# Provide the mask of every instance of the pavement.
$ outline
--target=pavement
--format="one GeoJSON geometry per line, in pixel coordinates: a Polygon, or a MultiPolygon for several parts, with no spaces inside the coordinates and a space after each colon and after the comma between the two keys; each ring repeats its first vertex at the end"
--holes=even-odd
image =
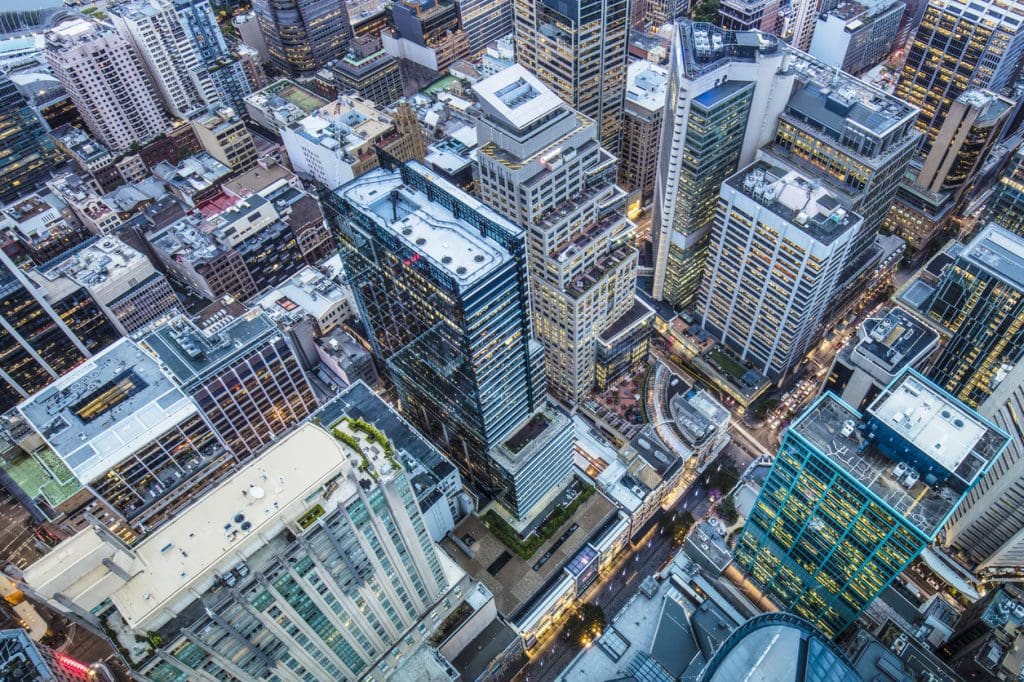
{"type": "Polygon", "coordinates": [[[38,541],[34,535],[35,523],[28,511],[23,508],[6,490],[0,489],[0,555],[3,559],[4,564],[12,564],[20,569],[25,567],[43,555],[37,547],[38,541]]]}

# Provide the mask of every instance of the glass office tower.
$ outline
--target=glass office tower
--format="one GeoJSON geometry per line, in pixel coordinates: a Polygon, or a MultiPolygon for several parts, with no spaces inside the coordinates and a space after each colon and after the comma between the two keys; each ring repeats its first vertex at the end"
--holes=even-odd
{"type": "Polygon", "coordinates": [[[27,193],[31,188],[49,177],[51,169],[57,165],[61,158],[42,121],[7,76],[0,76],[0,201],[7,202],[27,193]]]}
{"type": "Polygon", "coordinates": [[[992,224],[981,231],[967,246],[956,248],[955,260],[945,268],[939,281],[920,310],[950,336],[929,371],[931,379],[969,405],[976,406],[985,400],[1024,352],[1024,238],[992,224]]]}
{"type": "Polygon", "coordinates": [[[780,449],[734,551],[736,562],[775,604],[806,619],[831,637],[843,631],[883,589],[933,540],[956,507],[992,466],[1010,441],[1008,435],[913,370],[906,370],[880,394],[863,415],[829,392],[820,398],[785,432],[780,449]]]}
{"type": "Polygon", "coordinates": [[[377,169],[326,195],[328,210],[338,231],[345,269],[377,358],[383,360],[398,391],[402,413],[454,460],[475,483],[491,490],[502,486],[491,481],[485,456],[541,405],[544,389],[543,350],[531,337],[524,230],[415,162],[394,170],[377,169]]]}

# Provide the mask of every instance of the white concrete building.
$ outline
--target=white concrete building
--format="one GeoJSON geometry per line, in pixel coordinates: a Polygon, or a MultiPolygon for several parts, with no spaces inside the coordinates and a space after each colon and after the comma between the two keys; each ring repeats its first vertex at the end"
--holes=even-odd
{"type": "Polygon", "coordinates": [[[772,160],[755,162],[732,176],[722,185],[697,307],[702,325],[759,372],[777,381],[799,362],[810,347],[836,287],[852,240],[861,222],[861,217],[842,208],[834,195],[794,169],[772,160]]]}
{"type": "Polygon", "coordinates": [[[46,34],[46,59],[52,71],[69,95],[90,131],[99,141],[114,151],[124,151],[133,145],[145,142],[165,132],[167,123],[157,92],[138,54],[128,41],[112,29],[86,19],[74,19],[62,22],[46,34]]]}
{"type": "Polygon", "coordinates": [[[133,44],[142,58],[168,112],[177,118],[186,119],[219,100],[214,84],[196,52],[170,0],[134,0],[127,3],[111,7],[111,20],[120,34],[133,44]]]}

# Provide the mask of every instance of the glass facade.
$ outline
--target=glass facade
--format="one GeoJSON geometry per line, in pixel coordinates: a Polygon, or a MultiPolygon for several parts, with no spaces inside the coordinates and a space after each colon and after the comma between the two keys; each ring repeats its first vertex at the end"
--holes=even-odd
{"type": "Polygon", "coordinates": [[[328,0],[254,0],[253,7],[268,48],[274,66],[292,76],[311,76],[329,62],[344,55],[348,47],[351,34],[351,28],[345,3],[328,0]]]}
{"type": "Polygon", "coordinates": [[[960,257],[946,267],[935,289],[922,307],[923,312],[951,335],[928,373],[931,379],[971,407],[979,405],[993,390],[1008,367],[1016,363],[1024,350],[1024,291],[1017,283],[970,258],[960,257]]]}
{"type": "Polygon", "coordinates": [[[773,600],[812,623],[830,637],[838,635],[891,582],[928,543],[928,539],[892,509],[878,501],[864,486],[791,429],[786,435],[735,549],[735,560],[773,600]]]}
{"type": "Polygon", "coordinates": [[[42,121],[18,91],[12,81],[6,76],[0,76],[0,201],[7,202],[18,198],[49,177],[51,169],[62,159],[42,121]]]}
{"type": "Polygon", "coordinates": [[[0,256],[0,390],[0,411],[5,411],[30,394],[41,389],[58,377],[86,359],[88,350],[74,335],[62,319],[34,288],[25,275],[21,272],[4,256],[0,256]]]}
{"type": "Polygon", "coordinates": [[[421,636],[425,628],[413,629],[451,586],[443,571],[404,472],[370,490],[352,496],[293,535],[281,533],[232,571],[159,632],[166,643],[142,671],[146,678],[160,682],[183,682],[197,678],[196,670],[219,679],[263,680],[292,679],[309,681],[362,679],[401,657],[395,646],[421,636]]]}
{"type": "Polygon", "coordinates": [[[402,413],[457,463],[467,476],[486,487],[494,487],[484,465],[486,453],[537,407],[543,397],[544,381],[535,358],[540,348],[530,342],[530,318],[523,235],[510,224],[476,209],[452,185],[441,186],[411,165],[401,167],[400,183],[394,172],[380,171],[354,181],[324,198],[328,213],[338,233],[342,260],[377,357],[384,361],[399,393],[402,413]],[[442,221],[499,246],[507,255],[470,284],[459,283],[455,272],[425,256],[396,236],[394,227],[346,199],[346,190],[363,182],[380,182],[385,175],[394,183],[393,198],[406,191],[396,209],[401,215],[434,213],[442,221]]]}
{"type": "Polygon", "coordinates": [[[1018,150],[1012,157],[1008,166],[1001,176],[992,193],[986,202],[983,216],[986,222],[993,222],[1016,234],[1024,236],[1024,150],[1018,150]]]}

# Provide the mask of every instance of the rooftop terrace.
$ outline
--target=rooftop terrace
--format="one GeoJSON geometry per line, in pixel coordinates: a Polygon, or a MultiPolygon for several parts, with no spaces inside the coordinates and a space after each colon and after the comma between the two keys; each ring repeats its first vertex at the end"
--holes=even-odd
{"type": "Polygon", "coordinates": [[[21,404],[19,408],[26,419],[40,433],[79,481],[90,482],[175,425],[196,412],[194,404],[170,382],[153,359],[129,341],[121,340],[76,368],[21,404]]]}
{"type": "Polygon", "coordinates": [[[853,353],[863,357],[876,364],[889,374],[894,374],[897,370],[915,360],[928,349],[936,344],[939,335],[915,319],[909,312],[898,306],[894,306],[879,317],[866,319],[859,330],[860,340],[853,346],[849,347],[853,353]]]}
{"type": "MultiPolygon", "coordinates": [[[[424,257],[464,287],[470,285],[510,259],[510,255],[496,242],[481,235],[479,229],[456,217],[449,209],[431,201],[427,195],[403,182],[399,172],[376,168],[335,191],[381,226],[391,232],[413,252],[411,261],[424,257]]],[[[509,232],[516,233],[521,231],[495,214],[495,218],[508,225],[509,232]]],[[[449,184],[438,178],[438,183],[449,184]]]]}
{"type": "Polygon", "coordinates": [[[524,128],[553,111],[565,106],[559,98],[543,83],[523,67],[517,64],[501,71],[479,82],[473,86],[482,106],[486,112],[498,116],[518,128],[524,128]]]}
{"type": "Polygon", "coordinates": [[[860,223],[860,216],[841,207],[839,200],[819,183],[792,168],[774,165],[762,160],[753,163],[727,179],[726,183],[735,190],[761,204],[783,219],[800,229],[814,239],[825,245],[830,244],[840,236],[860,223]]]}

